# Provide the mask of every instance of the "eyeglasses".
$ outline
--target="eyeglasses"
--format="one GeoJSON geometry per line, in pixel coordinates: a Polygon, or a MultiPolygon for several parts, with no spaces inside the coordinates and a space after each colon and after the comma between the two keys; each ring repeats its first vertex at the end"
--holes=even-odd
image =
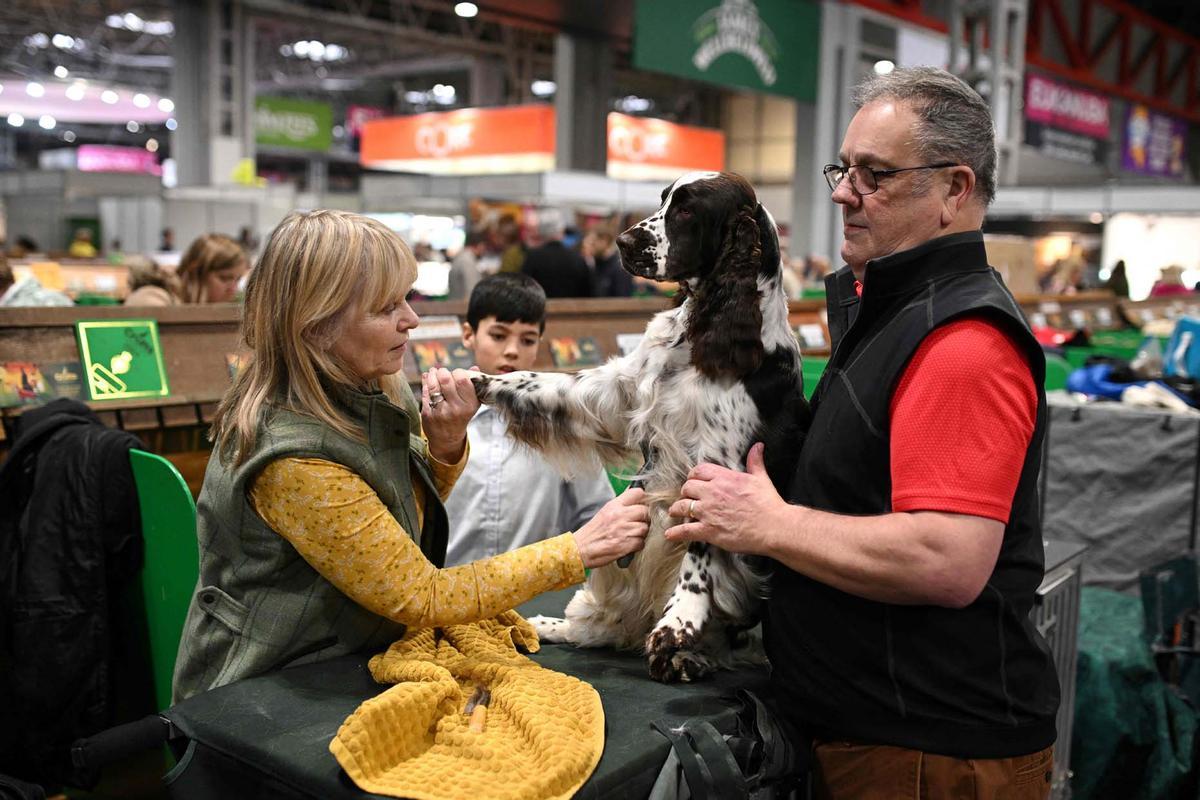
{"type": "Polygon", "coordinates": [[[864,165],[853,165],[846,167],[831,164],[824,167],[822,171],[831,192],[835,191],[843,179],[848,175],[853,190],[862,197],[878,191],[878,179],[899,173],[914,170],[937,169],[960,166],[954,163],[940,163],[936,164],[894,169],[874,169],[864,165]]]}

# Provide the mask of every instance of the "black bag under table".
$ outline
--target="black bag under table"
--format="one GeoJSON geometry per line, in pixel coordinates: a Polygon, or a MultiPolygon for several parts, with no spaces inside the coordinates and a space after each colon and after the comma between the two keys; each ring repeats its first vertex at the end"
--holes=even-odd
{"type": "MultiPolygon", "coordinates": [[[[166,778],[172,798],[361,798],[369,796],[350,781],[327,748],[342,722],[364,701],[386,689],[371,678],[367,665],[370,653],[287,669],[231,684],[190,698],[163,712],[182,736],[175,744],[183,753],[177,766],[166,778]]],[[[696,683],[662,684],[650,679],[643,656],[606,649],[582,649],[545,643],[531,658],[543,666],[584,680],[598,690],[605,714],[605,748],[597,767],[576,798],[646,797],[672,748],[667,739],[651,727],[655,722],[677,725],[687,720],[708,720],[720,733],[734,734],[740,702],[733,695],[742,688],[766,696],[766,669],[723,671],[696,683]]],[[[559,615],[574,589],[544,595],[519,608],[524,615],[559,615]]]]}

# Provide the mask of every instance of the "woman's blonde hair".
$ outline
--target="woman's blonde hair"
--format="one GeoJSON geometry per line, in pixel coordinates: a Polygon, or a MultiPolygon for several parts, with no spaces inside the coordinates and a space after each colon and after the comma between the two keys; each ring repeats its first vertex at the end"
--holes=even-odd
{"type": "MultiPolygon", "coordinates": [[[[246,287],[241,338],[252,354],[219,404],[210,436],[223,460],[232,456],[234,466],[241,463],[253,452],[257,431],[265,406],[277,403],[290,410],[313,417],[341,433],[363,442],[365,435],[333,402],[329,392],[339,386],[361,388],[361,380],[331,352],[346,323],[364,313],[376,312],[405,295],[416,278],[416,263],[406,242],[380,222],[350,212],[319,210],[288,215],[272,232],[246,287]]],[[[398,374],[379,379],[380,388],[398,405],[404,395],[403,376],[398,374]]]]}
{"type": "Polygon", "coordinates": [[[186,303],[208,303],[205,278],[211,273],[233,268],[247,260],[246,254],[240,244],[224,234],[212,233],[202,235],[192,242],[182,257],[176,273],[178,281],[180,299],[186,303]]]}

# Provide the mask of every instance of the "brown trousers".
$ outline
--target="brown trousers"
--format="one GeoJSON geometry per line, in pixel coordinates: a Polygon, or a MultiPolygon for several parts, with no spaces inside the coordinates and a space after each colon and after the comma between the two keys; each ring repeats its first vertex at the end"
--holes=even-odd
{"type": "Polygon", "coordinates": [[[837,741],[817,741],[814,746],[813,800],[1026,800],[1046,800],[1050,794],[1053,763],[1053,746],[1031,755],[999,759],[961,759],[891,746],[863,745],[837,741]]]}

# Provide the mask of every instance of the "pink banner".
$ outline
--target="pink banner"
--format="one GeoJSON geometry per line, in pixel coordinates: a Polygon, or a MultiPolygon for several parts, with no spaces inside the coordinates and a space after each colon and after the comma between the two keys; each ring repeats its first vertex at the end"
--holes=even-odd
{"type": "Polygon", "coordinates": [[[1110,106],[1107,98],[1097,93],[1061,83],[1037,75],[1029,74],[1026,81],[1025,110],[1026,119],[1088,136],[1107,140],[1110,132],[1110,106]]]}
{"type": "Polygon", "coordinates": [[[77,148],[76,167],[79,171],[96,172],[113,172],[161,175],[162,170],[154,154],[142,148],[105,145],[82,145],[77,148]]]}

